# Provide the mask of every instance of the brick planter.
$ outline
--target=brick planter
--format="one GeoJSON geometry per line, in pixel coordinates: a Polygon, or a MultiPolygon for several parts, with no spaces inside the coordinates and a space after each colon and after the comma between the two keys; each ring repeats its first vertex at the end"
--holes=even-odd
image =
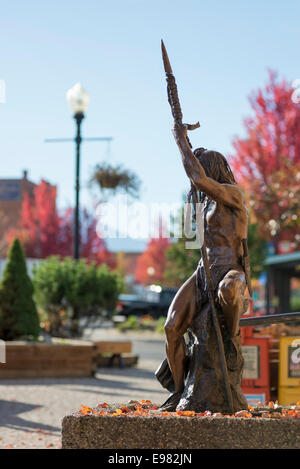
{"type": "Polygon", "coordinates": [[[113,341],[109,342],[89,341],[53,338],[52,343],[31,343],[23,341],[12,341],[6,342],[6,363],[0,363],[0,379],[11,378],[54,377],[86,377],[93,376],[97,367],[114,366],[119,364],[118,356],[122,355],[124,366],[133,366],[137,364],[138,357],[131,353],[123,353],[132,351],[132,342],[121,342],[113,341]],[[113,361],[109,358],[115,354],[117,355],[113,361]]]}
{"type": "Polygon", "coordinates": [[[270,449],[287,448],[291,449],[300,448],[300,419],[250,419],[218,417],[219,418],[205,417],[117,416],[79,415],[64,416],[62,424],[62,448],[67,449],[199,449],[270,449]]]}
{"type": "Polygon", "coordinates": [[[95,347],[91,342],[75,341],[65,343],[53,343],[49,344],[41,343],[30,343],[18,341],[6,342],[6,363],[0,363],[0,378],[20,378],[43,377],[81,377],[92,376],[96,368],[95,347]]]}

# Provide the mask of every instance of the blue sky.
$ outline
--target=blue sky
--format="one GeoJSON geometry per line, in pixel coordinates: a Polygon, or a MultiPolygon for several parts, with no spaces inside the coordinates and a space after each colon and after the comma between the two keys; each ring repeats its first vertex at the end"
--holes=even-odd
{"type": "Polygon", "coordinates": [[[83,126],[83,135],[92,137],[111,135],[114,139],[108,156],[105,143],[87,142],[82,147],[82,201],[87,206],[94,200],[87,187],[92,168],[98,162],[108,159],[113,163],[120,163],[136,172],[143,182],[141,200],[147,202],[178,202],[188,185],[171,132],[172,121],[166,95],[165,82],[160,51],[160,39],[164,38],[179,88],[185,121],[193,123],[199,119],[202,128],[190,134],[193,145],[216,149],[226,154],[231,151],[231,142],[234,135],[243,135],[242,120],[251,112],[247,98],[251,91],[266,82],[268,68],[273,68],[289,80],[300,77],[299,45],[300,41],[299,23],[300,5],[298,1],[215,0],[209,1],[147,0],[83,1],[14,1],[1,3],[0,28],[0,49],[1,65],[0,78],[5,80],[7,88],[7,103],[0,105],[0,130],[1,177],[19,177],[24,169],[29,169],[29,178],[37,182],[43,177],[58,185],[60,206],[74,204],[74,147],[72,143],[45,144],[44,138],[74,137],[74,123],[65,98],[65,91],[79,81],[90,93],[90,103],[83,126]]]}

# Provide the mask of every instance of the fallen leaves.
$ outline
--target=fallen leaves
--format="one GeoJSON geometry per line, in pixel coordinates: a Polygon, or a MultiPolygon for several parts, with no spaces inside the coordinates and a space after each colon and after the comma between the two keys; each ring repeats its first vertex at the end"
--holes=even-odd
{"type": "Polygon", "coordinates": [[[272,418],[284,418],[284,415],[280,412],[272,412],[270,416],[272,418]]]}
{"type": "Polygon", "coordinates": [[[109,408],[109,404],[108,404],[104,402],[105,403],[99,403],[97,406],[97,408],[109,408]]]}
{"type": "Polygon", "coordinates": [[[24,430],[23,434],[21,439],[19,433],[13,433],[5,435],[0,437],[0,447],[3,449],[16,449],[53,448],[57,449],[61,448],[61,437],[56,432],[46,431],[37,427],[33,428],[24,430]]]}
{"type": "Polygon", "coordinates": [[[190,410],[183,411],[179,410],[175,412],[161,411],[156,404],[154,404],[149,400],[140,400],[142,401],[131,400],[125,405],[122,404],[118,407],[104,403],[99,403],[95,409],[82,405],[78,412],[80,415],[94,415],[119,417],[126,416],[145,416],[174,417],[205,417],[218,418],[222,417],[229,418],[242,418],[246,419],[255,418],[276,418],[280,419],[284,418],[288,419],[295,418],[300,418],[300,401],[295,405],[287,407],[280,406],[277,401],[264,404],[260,402],[254,407],[248,405],[248,409],[238,411],[233,414],[223,414],[219,412],[214,412],[207,410],[204,412],[197,412],[190,410]]]}
{"type": "Polygon", "coordinates": [[[125,413],[125,414],[130,412],[130,409],[126,406],[122,405],[121,408],[122,412],[125,413]]]}
{"type": "Polygon", "coordinates": [[[177,415],[182,416],[186,416],[191,417],[195,416],[195,411],[182,411],[178,410],[176,413],[177,415]]]}
{"type": "Polygon", "coordinates": [[[93,409],[90,408],[84,405],[81,405],[81,409],[78,411],[83,415],[85,415],[93,412],[93,409]]]}
{"type": "Polygon", "coordinates": [[[236,416],[234,417],[247,418],[252,418],[252,413],[246,410],[242,410],[240,411],[239,411],[234,414],[236,416]]]}

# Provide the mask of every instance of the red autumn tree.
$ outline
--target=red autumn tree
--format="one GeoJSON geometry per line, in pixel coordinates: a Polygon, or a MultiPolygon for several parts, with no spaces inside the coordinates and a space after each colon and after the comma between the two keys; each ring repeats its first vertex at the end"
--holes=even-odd
{"type": "MultiPolygon", "coordinates": [[[[36,258],[44,258],[50,255],[72,256],[73,246],[73,230],[74,222],[73,209],[68,209],[59,216],[56,205],[56,187],[42,180],[40,184],[36,186],[32,198],[26,193],[22,204],[20,225],[18,229],[11,230],[5,235],[9,243],[16,235],[22,241],[27,257],[36,258]]],[[[113,257],[106,248],[104,240],[99,237],[96,231],[96,219],[84,208],[81,213],[81,217],[80,236],[81,240],[80,249],[80,256],[92,261],[94,261],[98,264],[105,263],[111,267],[115,264],[113,257]]]]}
{"type": "Polygon", "coordinates": [[[59,247],[59,254],[63,257],[72,255],[73,244],[74,220],[73,208],[67,208],[64,212],[60,217],[60,228],[57,234],[57,244],[59,247]]]}
{"type": "Polygon", "coordinates": [[[117,265],[113,255],[107,249],[104,240],[100,237],[100,233],[97,229],[97,221],[85,208],[81,214],[81,256],[92,261],[94,261],[98,264],[104,263],[113,268],[117,265]]]}
{"type": "Polygon", "coordinates": [[[161,283],[163,282],[165,269],[166,265],[166,251],[170,244],[169,240],[160,236],[159,238],[152,238],[148,244],[146,249],[141,255],[138,259],[135,275],[137,282],[142,284],[161,283]]]}
{"type": "Polygon", "coordinates": [[[237,179],[244,188],[251,206],[251,213],[255,214],[262,236],[268,240],[273,242],[277,253],[280,240],[290,240],[296,250],[299,246],[300,236],[296,234],[299,229],[299,220],[296,215],[299,210],[300,192],[299,188],[300,174],[299,170],[300,154],[300,105],[293,102],[291,98],[293,90],[285,80],[279,81],[276,73],[270,71],[268,84],[263,89],[259,89],[251,95],[249,99],[254,115],[243,122],[247,135],[243,138],[235,138],[233,142],[234,154],[229,158],[237,179]]]}
{"type": "Polygon", "coordinates": [[[28,257],[37,258],[43,258],[51,254],[58,254],[57,236],[60,226],[60,219],[57,213],[56,204],[56,187],[42,180],[40,184],[35,186],[32,198],[25,192],[22,206],[20,224],[19,228],[11,230],[5,235],[10,242],[13,237],[18,236],[23,244],[28,257]]]}
{"type": "MultiPolygon", "coordinates": [[[[99,236],[99,232],[97,232],[97,220],[84,208],[80,214],[80,257],[85,258],[98,264],[106,263],[110,268],[114,268],[116,264],[113,254],[107,250],[105,241],[99,236]]],[[[74,226],[74,213],[72,208],[67,208],[60,218],[60,226],[57,236],[58,255],[64,256],[72,256],[73,252],[74,226]]]]}

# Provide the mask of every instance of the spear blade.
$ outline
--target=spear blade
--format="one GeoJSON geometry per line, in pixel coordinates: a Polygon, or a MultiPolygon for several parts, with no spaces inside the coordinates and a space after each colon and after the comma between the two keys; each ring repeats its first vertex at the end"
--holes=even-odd
{"type": "Polygon", "coordinates": [[[166,75],[167,87],[168,99],[171,109],[174,120],[181,124],[183,116],[179,100],[177,87],[168,56],[163,40],[161,42],[162,56],[166,75]]]}
{"type": "Polygon", "coordinates": [[[162,55],[164,66],[165,72],[169,74],[173,74],[173,72],[170,63],[168,55],[164,44],[163,40],[161,40],[161,45],[162,55]]]}

